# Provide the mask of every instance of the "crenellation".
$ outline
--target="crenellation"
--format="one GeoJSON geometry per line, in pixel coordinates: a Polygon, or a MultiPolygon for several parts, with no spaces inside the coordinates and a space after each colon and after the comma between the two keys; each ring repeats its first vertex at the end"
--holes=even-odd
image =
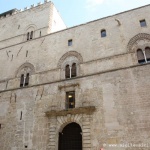
{"type": "Polygon", "coordinates": [[[32,4],[29,8],[28,6],[23,9],[21,9],[17,10],[17,9],[13,12],[10,14],[6,14],[6,16],[0,16],[0,19],[5,19],[5,18],[19,13],[22,12],[32,9],[38,7],[47,3],[52,3],[52,2],[48,0],[44,0],[43,4],[42,2],[38,2],[37,4],[32,4]]]}

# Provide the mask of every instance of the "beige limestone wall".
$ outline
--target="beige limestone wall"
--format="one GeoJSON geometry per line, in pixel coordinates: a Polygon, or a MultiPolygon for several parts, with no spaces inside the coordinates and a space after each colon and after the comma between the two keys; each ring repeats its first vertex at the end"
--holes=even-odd
{"type": "Polygon", "coordinates": [[[34,34],[33,38],[37,38],[41,36],[47,35],[49,33],[56,31],[61,30],[66,28],[63,21],[57,11],[52,2],[44,2],[43,4],[39,4],[36,6],[31,6],[31,8],[27,8],[22,11],[19,10],[10,16],[6,17],[0,19],[0,34],[1,32],[0,39],[0,48],[6,47],[12,45],[23,42],[25,42],[27,38],[26,35],[30,27],[33,27],[34,34]],[[54,24],[54,20],[55,22],[57,24],[54,24]]]}
{"type": "MultiPolygon", "coordinates": [[[[150,45],[149,29],[150,19],[148,18],[149,6],[142,8],[99,20],[75,27],[62,31],[37,38],[27,42],[19,43],[13,46],[7,45],[0,49],[0,122],[1,126],[0,133],[0,148],[3,150],[58,150],[58,134],[67,123],[76,122],[81,126],[83,138],[83,150],[98,150],[106,144],[106,150],[114,149],[107,144],[122,144],[131,143],[148,144],[150,140],[149,117],[150,119],[149,100],[150,77],[149,64],[139,65],[136,56],[136,48],[142,45],[150,45]],[[63,116],[51,117],[46,116],[45,112],[53,110],[61,111],[65,109],[66,91],[75,90],[76,96],[76,108],[82,108],[80,113],[63,116]],[[62,78],[64,72],[59,63],[65,63],[60,61],[64,54],[69,57],[71,62],[74,58],[80,61],[78,68],[79,70],[77,78],[66,80],[62,78]],[[34,67],[35,71],[30,77],[30,82],[28,88],[19,88],[20,78],[18,75],[18,71],[21,65],[31,63],[34,67]],[[85,114],[82,110],[88,106],[95,106],[96,110],[91,114],[85,114]],[[107,30],[107,38],[100,38],[100,30],[104,28],[107,30]],[[147,27],[141,28],[139,24],[139,20],[145,18],[147,23],[147,27]],[[73,39],[73,45],[68,47],[68,39],[73,39]],[[132,43],[130,40],[132,38],[136,39],[137,33],[139,38],[132,43]],[[120,27],[114,19],[119,19],[121,23],[120,27]],[[130,49],[128,49],[128,42],[131,42],[130,49]],[[142,35],[138,33],[147,33],[142,35]]],[[[118,150],[130,150],[127,147],[121,148],[119,146],[118,150]]],[[[149,147],[144,147],[143,150],[149,150],[149,147]]],[[[131,150],[138,149],[132,147],[131,150]]]]}
{"type": "MultiPolygon", "coordinates": [[[[150,142],[149,135],[150,135],[149,131],[149,98],[150,96],[148,91],[150,78],[149,75],[149,65],[110,72],[80,79],[73,79],[68,81],[56,83],[35,87],[21,89],[0,93],[0,121],[2,127],[0,130],[0,146],[2,150],[17,148],[22,150],[27,145],[27,149],[38,150],[51,149],[52,147],[57,150],[58,142],[58,133],[63,125],[69,123],[70,121],[74,121],[80,124],[82,129],[85,128],[84,119],[89,118],[89,126],[88,126],[90,137],[88,146],[84,146],[83,150],[91,149],[92,150],[97,150],[101,148],[103,144],[143,143],[146,144],[150,142]],[[63,110],[65,107],[65,92],[73,87],[65,88],[59,91],[59,86],[76,84],[77,82],[79,86],[74,87],[76,93],[76,108],[87,106],[95,106],[96,110],[90,116],[82,114],[70,118],[70,120],[65,117],[50,118],[46,116],[44,112],[52,110],[63,110]],[[54,129],[49,127],[56,127],[55,137],[48,132],[54,129]],[[54,144],[49,141],[55,141],[55,146],[54,144]],[[22,113],[22,120],[21,117],[21,111],[22,113]]],[[[86,138],[85,134],[87,130],[84,129],[83,134],[84,138],[86,138]]],[[[144,150],[148,150],[150,148],[145,147],[144,150]]],[[[106,149],[108,150],[113,149],[108,147],[106,149]]],[[[86,139],[83,139],[83,143],[85,143],[86,139]]],[[[123,149],[128,150],[128,147],[123,149]]],[[[130,148],[133,150],[136,148],[130,148]]],[[[118,149],[122,150],[122,148],[118,149]]]]}

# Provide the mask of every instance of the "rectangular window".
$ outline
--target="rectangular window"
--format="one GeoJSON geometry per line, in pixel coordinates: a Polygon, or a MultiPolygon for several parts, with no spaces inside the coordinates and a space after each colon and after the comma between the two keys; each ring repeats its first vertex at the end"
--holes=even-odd
{"type": "Polygon", "coordinates": [[[146,24],[146,20],[144,19],[142,20],[140,20],[140,26],[143,27],[148,26],[146,24]]]}
{"type": "Polygon", "coordinates": [[[75,91],[69,91],[71,92],[66,92],[66,109],[73,108],[75,108],[75,91]]]}
{"type": "Polygon", "coordinates": [[[69,40],[68,41],[68,46],[72,46],[72,39],[71,39],[69,40]]]}

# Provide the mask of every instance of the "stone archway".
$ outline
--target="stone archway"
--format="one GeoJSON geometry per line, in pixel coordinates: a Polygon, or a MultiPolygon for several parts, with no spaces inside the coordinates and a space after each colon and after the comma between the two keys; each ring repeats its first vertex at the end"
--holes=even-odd
{"type": "Polygon", "coordinates": [[[81,128],[77,123],[73,122],[74,123],[70,123],[63,128],[62,132],[59,132],[59,145],[58,150],[82,150],[82,132],[81,128]]]}
{"type": "MultiPolygon", "coordinates": [[[[75,123],[79,126],[82,127],[82,150],[91,150],[91,139],[90,134],[91,129],[90,125],[91,119],[90,121],[93,112],[95,111],[95,107],[93,106],[84,106],[86,107],[75,108],[67,110],[49,110],[45,112],[47,117],[49,117],[50,126],[49,129],[49,135],[50,133],[49,140],[49,148],[48,146],[47,150],[61,150],[58,148],[59,142],[59,136],[60,132],[63,133],[63,129],[69,124],[71,123],[75,123]]],[[[72,150],[71,148],[70,150],[72,150]]]]}

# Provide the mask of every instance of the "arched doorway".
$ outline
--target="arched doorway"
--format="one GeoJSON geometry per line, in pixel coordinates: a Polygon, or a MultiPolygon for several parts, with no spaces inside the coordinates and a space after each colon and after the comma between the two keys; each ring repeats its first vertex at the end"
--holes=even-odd
{"type": "Polygon", "coordinates": [[[81,131],[82,133],[81,127],[76,123],[72,123],[68,124],[68,125],[64,127],[63,131],[60,133],[59,134],[59,150],[82,150],[82,136],[81,131]]]}

